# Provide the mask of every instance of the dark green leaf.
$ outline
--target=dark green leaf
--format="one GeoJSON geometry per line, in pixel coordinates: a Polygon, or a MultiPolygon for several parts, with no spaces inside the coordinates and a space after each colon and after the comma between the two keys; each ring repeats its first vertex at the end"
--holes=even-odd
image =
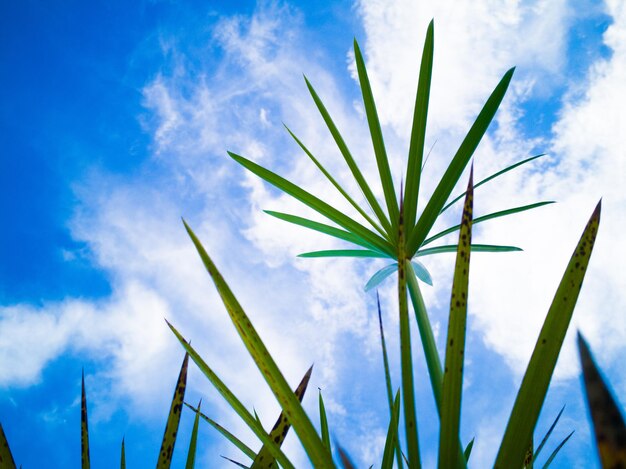
{"type": "Polygon", "coordinates": [[[123,437],[121,447],[120,467],[122,469],[126,469],[125,447],[125,440],[123,437]]]}
{"type": "Polygon", "coordinates": [[[222,458],[234,464],[239,467],[246,469],[249,469],[249,467],[237,461],[222,455],[221,456],[222,458]]]}
{"type": "MultiPolygon", "coordinates": [[[[554,460],[559,452],[571,437],[575,431],[571,431],[567,436],[555,449],[551,454],[547,460],[543,467],[543,469],[547,469],[554,460]]],[[[607,467],[620,467],[618,466],[604,466],[607,467]]]]}
{"type": "Polygon", "coordinates": [[[557,424],[566,406],[563,406],[559,412],[557,416],[549,428],[533,455],[533,461],[536,461],[537,457],[538,457],[549,438],[557,424]]]}
{"type": "Polygon", "coordinates": [[[87,402],[86,396],[84,377],[84,370],[82,374],[81,409],[81,465],[82,469],[90,469],[90,464],[89,444],[88,425],[87,402]]]}
{"type": "Polygon", "coordinates": [[[157,469],[170,469],[177,434],[185,395],[189,355],[186,353],[181,367],[171,404],[159,454],[157,465],[157,469]]]}
{"type": "Polygon", "coordinates": [[[400,393],[399,389],[396,393],[395,398],[392,405],[392,409],[389,426],[383,453],[383,457],[381,465],[381,469],[392,469],[393,467],[394,449],[398,448],[397,442],[399,414],[400,412],[400,393]]]}
{"type": "Polygon", "coordinates": [[[0,425],[0,467],[8,469],[16,469],[16,465],[5,434],[1,422],[0,425]]]}
{"type": "Polygon", "coordinates": [[[549,386],[554,369],[582,284],[596,237],[600,219],[601,204],[598,203],[568,264],[547,315],[515,401],[497,457],[495,467],[504,469],[519,466],[526,450],[526,442],[530,441],[549,386]]]}
{"type": "Polygon", "coordinates": [[[471,438],[473,439],[469,442],[464,451],[464,456],[466,463],[469,461],[473,447],[475,439],[476,438],[471,438]]]}

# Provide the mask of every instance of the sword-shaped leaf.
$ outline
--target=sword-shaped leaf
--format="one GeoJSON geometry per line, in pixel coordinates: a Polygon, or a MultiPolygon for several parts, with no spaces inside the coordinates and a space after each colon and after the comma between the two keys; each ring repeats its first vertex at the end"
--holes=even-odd
{"type": "Polygon", "coordinates": [[[318,168],[327,178],[331,183],[362,216],[385,238],[386,234],[379,224],[374,221],[354,200],[321,164],[301,141],[297,138],[289,128],[285,124],[285,127],[289,133],[294,139],[305,153],[314,163],[318,168]]]}
{"type": "Polygon", "coordinates": [[[233,159],[252,172],[266,181],[310,207],[347,230],[360,237],[368,243],[380,250],[392,254],[393,250],[389,242],[371,231],[362,225],[298,186],[272,172],[241,156],[228,152],[233,159]]]}
{"type": "Polygon", "coordinates": [[[296,257],[309,258],[344,257],[369,258],[391,258],[391,256],[372,250],[355,250],[344,249],[340,250],[327,250],[307,252],[300,254],[296,257]]]}
{"type": "Polygon", "coordinates": [[[191,437],[188,452],[186,464],[186,469],[194,469],[195,465],[196,452],[197,446],[197,440],[199,425],[199,420],[202,400],[200,400],[197,407],[198,411],[195,414],[191,437]]]}
{"type": "Polygon", "coordinates": [[[189,226],[185,223],[186,228],[201,258],[217,289],[229,315],[243,342],[290,421],[313,465],[321,469],[333,467],[332,459],[297,397],[293,392],[283,375],[236,298],[202,245],[189,226]]]}
{"type": "Polygon", "coordinates": [[[543,464],[543,469],[547,469],[554,460],[559,452],[571,437],[575,431],[571,431],[566,437],[554,450],[546,461],[544,465],[543,464]]]}
{"type": "Polygon", "coordinates": [[[554,369],[584,278],[599,226],[601,207],[601,203],[598,203],[567,266],[543,325],[520,388],[517,395],[496,460],[495,467],[500,468],[518,467],[523,460],[527,442],[531,440],[534,429],[545,398],[554,369]]]}
{"type": "Polygon", "coordinates": [[[322,396],[321,389],[318,389],[318,399],[320,419],[321,438],[325,446],[330,454],[331,450],[330,437],[326,412],[325,407],[322,396]]]}
{"type": "Polygon", "coordinates": [[[602,376],[595,362],[587,344],[579,332],[578,337],[578,346],[583,372],[585,392],[593,426],[601,463],[603,468],[615,468],[626,467],[626,427],[623,416],[609,386],[602,376]]]}
{"type": "Polygon", "coordinates": [[[434,21],[431,21],[428,27],[422,55],[413,119],[408,158],[407,168],[406,191],[404,200],[405,218],[406,226],[413,227],[415,223],[424,149],[427,117],[432,72],[434,41],[434,21]]]}
{"type": "Polygon", "coordinates": [[[341,153],[349,167],[357,183],[361,189],[368,203],[386,232],[390,234],[390,223],[368,184],[357,165],[340,133],[329,114],[325,106],[319,97],[311,84],[306,77],[304,77],[307,86],[315,103],[338,147],[341,153]]]}
{"type": "Polygon", "coordinates": [[[233,444],[252,460],[256,457],[256,453],[238,438],[229,431],[209,417],[202,413],[199,409],[194,407],[187,403],[184,404],[198,415],[204,420],[212,426],[219,432],[229,441],[233,444]]]}
{"type": "Polygon", "coordinates": [[[121,447],[120,466],[121,469],[126,469],[126,465],[125,448],[125,438],[123,438],[122,441],[121,447]]]}
{"type": "Polygon", "coordinates": [[[265,210],[265,213],[284,221],[311,229],[328,235],[369,249],[376,250],[377,248],[360,237],[350,232],[328,225],[301,217],[280,212],[265,210]]]}
{"type": "Polygon", "coordinates": [[[186,388],[189,355],[186,353],[184,357],[172,400],[164,433],[157,463],[157,469],[168,469],[170,468],[181,416],[186,388]]]}
{"type": "MultiPolygon", "coordinates": [[[[511,252],[522,251],[522,249],[518,247],[512,246],[490,245],[478,244],[472,244],[469,249],[473,252],[511,252]]],[[[454,245],[446,245],[430,248],[424,248],[416,252],[414,257],[420,257],[435,254],[456,252],[458,246],[454,245]]]]}
{"type": "Polygon", "coordinates": [[[16,465],[5,434],[1,422],[0,425],[0,466],[4,468],[5,467],[8,469],[16,469],[16,465]]]}
{"type": "Polygon", "coordinates": [[[473,167],[470,172],[469,182],[463,211],[452,287],[446,346],[440,415],[441,419],[439,445],[439,468],[452,468],[465,467],[465,460],[459,444],[459,435],[460,425],[466,331],[470,257],[470,248],[472,233],[473,196],[473,167]]]}
{"type": "MultiPolygon", "coordinates": [[[[203,374],[208,378],[215,388],[262,442],[270,447],[272,454],[284,468],[295,469],[293,465],[287,458],[277,445],[275,445],[258,421],[247,409],[205,362],[199,354],[195,350],[176,329],[173,325],[166,321],[169,327],[203,374]]],[[[251,452],[255,455],[257,453],[251,452]]]]}
{"type": "Polygon", "coordinates": [[[83,370],[81,381],[81,465],[82,469],[90,469],[89,443],[88,428],[87,401],[86,397],[84,377],[84,372],[83,370]]]}
{"type": "Polygon", "coordinates": [[[381,269],[374,274],[365,285],[364,290],[368,291],[376,287],[383,281],[388,277],[398,270],[398,263],[393,263],[381,269]]]}
{"type": "Polygon", "coordinates": [[[541,452],[553,431],[557,424],[566,406],[563,406],[559,412],[557,416],[551,425],[537,448],[534,452],[533,457],[533,461],[535,461],[541,452]]]}
{"type": "MultiPolygon", "coordinates": [[[[398,425],[400,409],[400,392],[399,389],[396,393],[392,406],[389,426],[383,453],[383,457],[381,465],[381,469],[392,469],[393,467],[394,450],[399,448],[397,440],[398,440],[398,425]]],[[[399,455],[399,449],[398,451],[398,457],[399,455]]]]}
{"type": "MultiPolygon", "coordinates": [[[[488,214],[477,218],[473,221],[474,225],[491,219],[511,215],[543,206],[555,203],[554,201],[546,201],[532,204],[513,208],[488,214]]],[[[456,231],[460,228],[461,225],[455,225],[425,240],[422,244],[422,247],[440,238],[456,231]]]]}
{"type": "Polygon", "coordinates": [[[490,124],[505,94],[513,74],[514,67],[505,74],[488,99],[469,131],[436,188],[408,238],[407,251],[407,256],[411,258],[426,238],[462,173],[490,124]]]}
{"type": "MultiPolygon", "coordinates": [[[[524,164],[546,155],[544,154],[540,154],[528,158],[507,167],[485,178],[479,182],[474,185],[474,189],[475,189],[489,181],[514,169],[524,164]]],[[[442,209],[440,213],[442,213],[448,209],[458,201],[462,199],[466,195],[466,191],[455,198],[445,206],[442,209]]]]}
{"type": "Polygon", "coordinates": [[[362,55],[356,39],[355,38],[354,43],[355,60],[367,119],[379,173],[382,185],[388,212],[393,232],[396,232],[397,228],[399,210],[392,177],[381,128],[371,87],[362,55]]]}
{"type": "MultiPolygon", "coordinates": [[[[281,446],[291,426],[285,412],[283,411],[276,422],[269,435],[271,440],[278,446],[281,446]]],[[[271,454],[269,448],[264,445],[254,459],[251,469],[268,469],[275,466],[275,459],[271,454]]],[[[301,403],[310,379],[313,367],[311,366],[302,379],[295,391],[295,394],[301,403]]]]}
{"type": "Polygon", "coordinates": [[[249,467],[237,461],[222,455],[221,456],[222,458],[234,464],[239,467],[246,469],[250,469],[249,467]]]}

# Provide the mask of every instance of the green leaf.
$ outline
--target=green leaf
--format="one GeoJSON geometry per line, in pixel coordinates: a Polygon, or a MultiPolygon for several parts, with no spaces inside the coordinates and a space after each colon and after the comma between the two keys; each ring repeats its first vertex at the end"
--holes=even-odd
{"type": "Polygon", "coordinates": [[[299,139],[293,133],[285,124],[285,127],[289,133],[291,135],[301,148],[333,185],[362,216],[384,237],[386,236],[385,231],[358,205],[332,176],[313,155],[299,139]]]}
{"type": "Polygon", "coordinates": [[[378,170],[380,176],[388,212],[392,228],[392,232],[396,233],[399,214],[398,206],[392,177],[381,128],[367,72],[361,52],[356,39],[354,41],[355,60],[367,119],[377,164],[378,170]]]}
{"type": "Polygon", "coordinates": [[[412,260],[413,268],[417,277],[428,285],[433,286],[432,278],[430,274],[424,265],[420,262],[416,260],[412,260]]]}
{"type": "MultiPolygon", "coordinates": [[[[567,436],[555,449],[551,454],[544,464],[543,469],[547,469],[554,460],[559,452],[571,437],[575,431],[571,431],[567,436]]],[[[611,467],[611,466],[603,466],[606,467],[611,467]]],[[[612,467],[616,467],[617,466],[613,466],[612,467]]]]}
{"type": "MultiPolygon", "coordinates": [[[[275,445],[263,428],[255,418],[206,363],[190,344],[186,341],[173,325],[166,321],[169,327],[184,348],[203,374],[208,378],[215,388],[262,442],[270,447],[273,455],[285,469],[296,469],[294,467],[277,445],[275,445]]],[[[254,458],[256,453],[252,452],[254,458]]]]}
{"type": "Polygon", "coordinates": [[[287,222],[308,228],[328,235],[373,250],[377,250],[377,248],[360,237],[352,233],[332,226],[317,222],[301,217],[280,212],[271,211],[265,210],[264,212],[272,216],[287,222]]]}
{"type": "Polygon", "coordinates": [[[256,453],[251,449],[244,443],[229,431],[209,417],[196,408],[187,403],[184,404],[192,410],[204,420],[212,426],[219,432],[229,441],[233,444],[252,460],[256,457],[256,453]]]}
{"type": "Polygon", "coordinates": [[[289,416],[292,425],[313,465],[321,469],[333,466],[331,455],[327,451],[308,416],[284,377],[241,306],[200,242],[189,226],[185,223],[186,228],[201,258],[217,289],[229,315],[245,346],[258,367],[282,408],[289,416]]]}
{"type": "Polygon", "coordinates": [[[397,434],[400,409],[400,391],[398,390],[396,394],[392,405],[392,409],[389,426],[383,453],[383,457],[381,465],[381,469],[392,469],[394,460],[394,451],[397,447],[397,434]]]}
{"type": "Polygon", "coordinates": [[[472,232],[473,196],[473,167],[470,173],[469,182],[463,212],[453,279],[446,344],[445,365],[443,379],[441,405],[441,420],[439,446],[439,467],[448,468],[465,467],[465,460],[462,456],[459,440],[465,345],[470,258],[470,248],[472,232]]]}
{"type": "Polygon", "coordinates": [[[526,442],[530,441],[549,386],[554,369],[582,284],[599,226],[601,205],[598,203],[569,262],[546,317],[514,404],[498,454],[495,465],[498,468],[507,468],[519,466],[524,457],[526,442]]]}
{"type": "Polygon", "coordinates": [[[388,254],[383,254],[377,251],[367,250],[351,250],[345,249],[343,250],[327,250],[307,252],[299,254],[297,257],[306,258],[315,258],[338,257],[374,258],[390,258],[388,254]]]}
{"type": "Polygon", "coordinates": [[[383,281],[388,277],[398,270],[398,263],[393,263],[384,267],[378,271],[369,279],[364,288],[365,291],[368,291],[376,287],[383,281]]]}
{"type": "Polygon", "coordinates": [[[476,119],[452,160],[408,238],[407,251],[408,257],[412,257],[417,250],[422,244],[428,234],[466,166],[490,124],[505,94],[515,69],[511,68],[503,77],[494,90],[476,119]]]}
{"type": "Polygon", "coordinates": [[[424,149],[426,128],[433,60],[434,38],[434,21],[430,21],[427,32],[422,55],[413,119],[408,157],[406,187],[406,191],[404,199],[405,225],[412,228],[415,224],[424,149]]]}
{"type": "MultiPolygon", "coordinates": [[[[473,225],[492,219],[518,213],[554,203],[554,201],[546,201],[532,204],[513,208],[488,214],[477,218],[473,221],[473,225]]],[[[440,238],[456,231],[460,228],[460,225],[455,225],[425,240],[422,244],[422,247],[440,238]]]]}
{"type": "Polygon", "coordinates": [[[186,353],[184,357],[172,400],[163,437],[157,465],[157,469],[170,469],[177,434],[185,395],[189,355],[186,353]]]}
{"type": "MultiPolygon", "coordinates": [[[[280,447],[284,441],[289,429],[292,427],[285,412],[283,411],[279,416],[269,435],[271,440],[280,447]]],[[[254,459],[251,469],[269,469],[275,466],[275,458],[272,456],[268,447],[263,446],[254,459]]],[[[295,391],[295,394],[301,403],[310,379],[313,367],[311,366],[305,374],[295,391]]]]}
{"type": "Polygon", "coordinates": [[[197,440],[199,424],[199,420],[202,400],[200,400],[197,407],[198,412],[195,413],[194,422],[187,457],[186,465],[186,469],[194,469],[195,465],[196,452],[197,446],[197,440]]]}
{"type": "Polygon", "coordinates": [[[4,468],[11,469],[16,469],[16,465],[5,434],[1,422],[0,424],[0,466],[4,468]]]}
{"type": "MultiPolygon", "coordinates": [[[[522,249],[518,247],[510,246],[490,245],[478,244],[472,244],[469,249],[473,252],[513,252],[522,251],[522,249]]],[[[415,257],[420,257],[435,254],[456,252],[458,246],[454,245],[444,245],[446,246],[441,246],[430,248],[421,249],[415,253],[415,257]]]]}
{"type": "Polygon", "coordinates": [[[246,469],[249,469],[249,467],[237,461],[222,455],[221,456],[222,458],[234,464],[239,467],[246,469]]]}
{"type": "Polygon", "coordinates": [[[563,406],[560,411],[543,438],[540,443],[533,455],[533,461],[536,461],[537,457],[538,457],[549,438],[557,424],[566,406],[563,406]]]}
{"type": "Polygon", "coordinates": [[[468,460],[469,461],[473,447],[475,439],[476,438],[471,438],[473,439],[469,442],[464,451],[464,458],[467,464],[468,460]]]}
{"type": "Polygon", "coordinates": [[[88,425],[87,402],[86,396],[84,377],[84,370],[82,374],[81,393],[81,465],[82,469],[90,469],[90,464],[89,446],[88,425]]]}
{"type": "Polygon", "coordinates": [[[608,384],[603,378],[600,371],[595,363],[590,350],[582,336],[579,332],[577,340],[583,374],[586,399],[591,417],[596,441],[602,467],[609,468],[626,467],[626,427],[623,416],[608,384]]]}
{"type": "Polygon", "coordinates": [[[321,389],[319,389],[318,398],[320,419],[321,435],[322,440],[329,453],[331,452],[330,436],[329,433],[328,422],[325,407],[322,396],[321,389]]]}
{"type": "Polygon", "coordinates": [[[315,103],[338,147],[350,169],[356,181],[373,211],[386,232],[390,233],[391,226],[385,214],[357,165],[346,144],[329,114],[326,108],[311,84],[305,76],[305,81],[308,88],[315,103]]]}
{"type": "Polygon", "coordinates": [[[388,242],[362,225],[298,186],[292,183],[272,172],[241,156],[228,152],[233,159],[255,174],[281,190],[304,203],[337,224],[356,235],[360,237],[368,243],[380,250],[392,254],[393,250],[388,242]]]}
{"type": "Polygon", "coordinates": [[[125,440],[123,437],[121,447],[120,467],[122,469],[126,469],[125,447],[125,440]]]}
{"type": "MultiPolygon", "coordinates": [[[[475,189],[489,181],[514,169],[524,164],[546,155],[544,154],[540,154],[528,158],[507,167],[487,177],[479,182],[473,185],[473,189],[475,189]]],[[[442,209],[440,213],[444,212],[458,201],[462,199],[466,195],[466,191],[455,198],[445,206],[442,209]]]]}

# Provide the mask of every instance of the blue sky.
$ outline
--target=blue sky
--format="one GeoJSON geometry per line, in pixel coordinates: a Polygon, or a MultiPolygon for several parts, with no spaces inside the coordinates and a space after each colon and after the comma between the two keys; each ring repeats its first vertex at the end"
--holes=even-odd
{"type": "MultiPolygon", "coordinates": [[[[290,381],[296,383],[311,363],[316,364],[310,389],[323,388],[333,432],[363,467],[380,459],[386,428],[386,407],[373,295],[362,292],[363,283],[383,264],[368,261],[296,259],[299,252],[336,246],[335,241],[271,220],[263,208],[307,215],[308,211],[246,173],[225,155],[229,149],[258,161],[335,203],[340,203],[282,129],[285,121],[350,188],[349,177],[303,83],[302,72],[315,84],[368,176],[375,171],[350,48],[356,36],[365,55],[396,180],[402,176],[420,53],[427,22],[435,18],[435,61],[427,144],[434,147],[425,170],[425,193],[431,190],[486,97],[508,67],[517,65],[513,83],[494,124],[475,156],[478,178],[534,153],[548,153],[540,162],[476,193],[476,211],[481,214],[539,200],[556,200],[560,203],[479,227],[476,239],[524,247],[524,253],[474,256],[472,270],[462,437],[476,440],[472,468],[491,464],[524,368],[560,275],[591,210],[603,196],[603,224],[570,333],[579,328],[586,335],[623,405],[626,385],[622,362],[626,352],[626,280],[620,268],[626,256],[621,234],[626,227],[625,175],[626,9],[621,1],[581,2],[575,10],[564,1],[499,2],[475,1],[447,2],[374,0],[357,2],[155,2],[67,2],[56,8],[43,1],[4,2],[0,8],[0,77],[1,211],[4,224],[0,234],[0,418],[18,463],[25,467],[79,467],[80,371],[85,368],[89,403],[93,468],[117,465],[121,437],[125,436],[129,468],[154,465],[183,351],[162,321],[165,316],[199,347],[208,362],[270,426],[279,410],[245,352],[179,221],[185,216],[232,285],[290,381]]],[[[583,402],[572,334],[567,339],[537,432],[544,431],[563,404],[567,405],[553,441],[577,430],[553,467],[594,467],[595,459],[583,402]]],[[[188,397],[251,443],[257,443],[195,369],[191,370],[188,397]]],[[[435,285],[424,293],[436,328],[444,335],[452,257],[442,256],[427,260],[435,285]]],[[[435,447],[438,429],[423,361],[416,346],[420,434],[425,448],[435,447]]],[[[202,427],[200,438],[202,468],[225,466],[219,455],[240,456],[211,429],[202,427]]],[[[393,281],[380,288],[393,366],[398,367],[393,281]]],[[[182,466],[192,417],[184,414],[175,467],[182,466]]],[[[295,439],[289,438],[285,448],[301,466],[307,465],[295,439]]],[[[436,452],[426,450],[425,467],[435,467],[436,452]]],[[[315,413],[313,391],[304,402],[315,413]]]]}

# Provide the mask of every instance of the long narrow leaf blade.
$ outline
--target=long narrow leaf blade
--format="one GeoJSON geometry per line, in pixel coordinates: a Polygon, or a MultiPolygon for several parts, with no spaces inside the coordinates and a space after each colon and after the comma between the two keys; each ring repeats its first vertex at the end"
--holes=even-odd
{"type": "MultiPolygon", "coordinates": [[[[543,469],[548,469],[548,468],[554,460],[558,454],[559,452],[571,437],[574,433],[574,431],[571,431],[566,437],[554,450],[546,461],[544,465],[543,464],[543,469]]],[[[611,467],[611,466],[603,466],[606,467],[611,467]]],[[[613,466],[612,467],[616,467],[617,466],[613,466]]]]}
{"type": "Polygon", "coordinates": [[[16,465],[5,434],[1,422],[0,425],[0,466],[9,469],[16,469],[16,465]]]}
{"type": "MultiPolygon", "coordinates": [[[[472,244],[470,247],[471,252],[518,252],[523,250],[519,247],[511,246],[492,245],[476,244],[472,244]]],[[[456,252],[457,246],[455,245],[447,245],[430,248],[421,249],[415,253],[415,257],[419,257],[436,254],[456,252]]]]}
{"type": "Polygon", "coordinates": [[[392,469],[394,460],[394,449],[397,448],[397,443],[398,425],[400,409],[400,391],[398,390],[392,405],[392,410],[385,444],[383,453],[383,457],[381,465],[381,469],[392,469]]]}
{"type": "Polygon", "coordinates": [[[340,445],[336,443],[336,446],[344,469],[356,469],[356,467],[348,454],[340,445]]]}
{"type": "Polygon", "coordinates": [[[435,190],[408,239],[407,254],[410,258],[423,243],[436,220],[450,194],[490,124],[505,94],[511,80],[514,71],[513,67],[505,74],[488,99],[462,143],[435,190]]]}
{"type": "Polygon", "coordinates": [[[232,433],[196,408],[187,403],[184,404],[193,411],[213,427],[220,433],[229,441],[234,445],[253,461],[257,454],[232,433]]]}
{"type": "Polygon", "coordinates": [[[473,168],[471,168],[469,182],[463,212],[453,279],[446,344],[445,363],[442,390],[440,435],[439,444],[439,467],[446,468],[465,467],[465,462],[459,443],[459,435],[460,427],[466,329],[470,258],[470,248],[472,233],[473,195],[473,168]]]}
{"type": "Polygon", "coordinates": [[[125,438],[123,438],[122,441],[121,447],[120,466],[121,469],[126,469],[126,465],[125,448],[125,438]]]}
{"type": "Polygon", "coordinates": [[[398,221],[398,206],[392,177],[381,128],[371,87],[362,54],[355,38],[354,43],[355,58],[360,86],[362,91],[363,101],[378,168],[392,229],[395,233],[398,221]]]}
{"type": "Polygon", "coordinates": [[[533,461],[535,461],[541,452],[553,431],[557,424],[566,406],[563,406],[555,419],[544,436],[536,450],[534,452],[533,457],[533,461]]]}
{"type": "Polygon", "coordinates": [[[377,251],[367,250],[355,250],[343,249],[341,250],[329,250],[315,251],[298,254],[297,257],[308,258],[316,258],[339,257],[370,258],[391,258],[389,255],[383,254],[377,251]]]}
{"type": "Polygon", "coordinates": [[[290,223],[305,227],[351,243],[370,249],[376,250],[377,248],[360,237],[350,232],[338,228],[301,217],[280,212],[265,210],[266,213],[274,217],[290,223]]]}
{"type": "Polygon", "coordinates": [[[600,221],[601,203],[598,203],[569,262],[544,322],[516,399],[496,460],[495,467],[504,469],[519,466],[524,457],[525,443],[531,440],[534,429],[545,398],[558,356],[580,291],[596,237],[600,221]]]}
{"type": "MultiPolygon", "coordinates": [[[[474,185],[473,189],[475,189],[495,178],[524,164],[546,155],[544,154],[540,154],[528,158],[518,162],[503,169],[485,178],[479,182],[474,185]]],[[[466,194],[466,191],[455,198],[445,206],[442,209],[440,213],[442,213],[448,209],[457,202],[463,198],[466,194]]]]}
{"type": "MultiPolygon", "coordinates": [[[[291,426],[284,410],[279,416],[269,435],[276,445],[281,446],[291,426]]],[[[272,457],[268,447],[263,446],[252,463],[251,469],[269,469],[275,465],[275,458],[272,457]]],[[[295,394],[301,403],[310,379],[313,367],[311,366],[302,379],[295,391],[295,394]]]]}
{"type": "Polygon", "coordinates": [[[272,357],[236,298],[202,245],[189,226],[185,223],[186,228],[198,252],[220,295],[230,317],[248,351],[258,367],[282,408],[288,415],[292,425],[313,465],[320,468],[329,468],[333,465],[331,456],[324,446],[311,421],[272,357]]]}
{"type": "Polygon", "coordinates": [[[249,467],[237,461],[222,455],[221,456],[222,458],[228,461],[237,466],[245,469],[249,469],[249,467]]]}
{"type": "Polygon", "coordinates": [[[389,243],[362,225],[298,186],[253,162],[241,156],[228,152],[231,157],[240,164],[261,178],[310,207],[347,230],[355,234],[382,251],[392,253],[389,243]]]}
{"type": "MultiPolygon", "coordinates": [[[[475,225],[488,220],[522,212],[543,206],[555,203],[554,201],[545,201],[542,202],[526,205],[492,213],[476,218],[473,223],[475,225]]],[[[424,246],[440,238],[456,231],[460,228],[461,225],[455,225],[425,240],[421,245],[424,246]]]]}
{"type": "Polygon", "coordinates": [[[189,343],[184,338],[173,325],[166,321],[169,327],[191,358],[201,371],[209,380],[215,388],[262,442],[263,444],[267,444],[272,450],[272,454],[283,467],[287,469],[295,469],[293,465],[287,458],[277,445],[273,443],[266,432],[256,419],[213,371],[189,343]]]}
{"type": "Polygon", "coordinates": [[[305,76],[305,81],[311,95],[316,105],[348,166],[367,201],[384,229],[389,233],[390,229],[390,223],[355,161],[350,152],[344,140],[329,114],[325,106],[311,84],[305,76]]]}
{"type": "Polygon", "coordinates": [[[196,454],[197,448],[197,441],[199,426],[199,422],[201,406],[202,400],[200,400],[197,407],[198,411],[195,415],[194,420],[190,442],[188,451],[186,464],[185,469],[194,469],[195,465],[196,454]]]}
{"type": "Polygon", "coordinates": [[[626,467],[626,427],[623,416],[610,388],[603,378],[595,362],[587,344],[579,332],[578,337],[578,345],[584,380],[586,398],[595,433],[595,437],[602,467],[609,468],[626,467]]]}
{"type": "Polygon", "coordinates": [[[382,268],[378,271],[369,279],[364,288],[365,292],[377,287],[381,283],[388,277],[398,270],[398,263],[394,263],[382,268]]]}
{"type": "Polygon", "coordinates": [[[384,231],[354,200],[332,176],[314,156],[302,142],[295,135],[286,125],[285,127],[288,132],[301,148],[327,178],[331,183],[362,216],[382,235],[386,235],[384,231]]]}
{"type": "Polygon", "coordinates": [[[472,438],[472,439],[468,444],[465,449],[463,454],[465,459],[466,463],[469,461],[473,447],[475,439],[476,438],[472,438]]]}
{"type": "Polygon", "coordinates": [[[186,353],[184,357],[177,381],[168,416],[157,463],[157,469],[168,469],[170,468],[183,406],[188,370],[189,355],[186,353]]]}
{"type": "Polygon", "coordinates": [[[84,377],[84,373],[83,371],[81,382],[81,456],[81,465],[82,469],[90,469],[90,464],[89,444],[88,425],[87,400],[86,395],[84,377]]]}
{"type": "Polygon", "coordinates": [[[405,221],[406,227],[413,227],[415,223],[421,176],[422,164],[424,149],[427,118],[433,62],[434,36],[434,21],[431,20],[427,30],[422,56],[419,75],[410,141],[407,168],[406,191],[404,201],[405,221]]]}
{"type": "Polygon", "coordinates": [[[319,391],[318,398],[320,421],[321,437],[323,442],[330,454],[331,451],[330,434],[329,432],[328,421],[324,403],[322,396],[321,389],[319,391]]]}

